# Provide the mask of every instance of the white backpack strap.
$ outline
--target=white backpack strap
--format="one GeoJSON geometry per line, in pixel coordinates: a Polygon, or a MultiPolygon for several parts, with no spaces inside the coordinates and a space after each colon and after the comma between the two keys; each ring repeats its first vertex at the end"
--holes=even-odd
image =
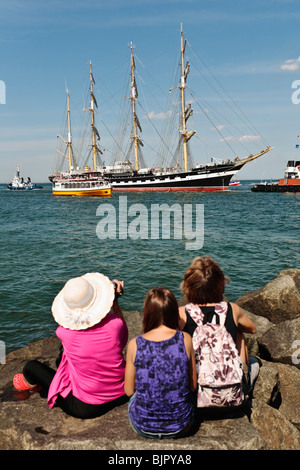
{"type": "Polygon", "coordinates": [[[194,321],[197,325],[197,326],[201,326],[203,323],[204,314],[203,313],[198,305],[190,303],[185,306],[185,310],[187,314],[189,314],[194,321]]]}
{"type": "Polygon", "coordinates": [[[222,326],[224,326],[226,320],[228,308],[228,306],[227,302],[223,301],[217,304],[216,305],[214,311],[218,314],[220,323],[218,323],[222,326]]]}
{"type": "MultiPolygon", "coordinates": [[[[185,309],[187,313],[188,313],[198,326],[204,325],[203,324],[204,318],[205,316],[201,309],[198,305],[190,303],[185,306],[185,309]]],[[[214,311],[219,319],[219,321],[216,320],[216,315],[213,315],[213,323],[216,323],[222,326],[224,326],[226,319],[228,308],[228,303],[223,301],[215,305],[214,311]]]]}

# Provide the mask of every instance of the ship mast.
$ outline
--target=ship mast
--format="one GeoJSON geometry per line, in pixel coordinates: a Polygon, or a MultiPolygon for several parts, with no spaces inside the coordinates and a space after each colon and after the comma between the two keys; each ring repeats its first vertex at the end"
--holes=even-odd
{"type": "Polygon", "coordinates": [[[92,64],[90,61],[90,98],[91,96],[90,106],[89,110],[91,114],[92,139],[92,143],[91,146],[93,150],[93,170],[96,171],[97,169],[97,156],[98,152],[102,154],[102,151],[98,148],[96,140],[100,140],[99,132],[98,131],[95,126],[95,121],[94,117],[95,107],[99,108],[95,97],[93,91],[93,86],[95,83],[92,71],[92,64]]]}
{"type": "Polygon", "coordinates": [[[135,64],[133,52],[134,47],[131,41],[130,47],[131,51],[131,94],[130,99],[132,103],[133,130],[133,134],[132,138],[134,142],[135,169],[135,170],[139,170],[139,160],[138,155],[139,145],[143,145],[138,135],[137,128],[141,131],[141,127],[136,113],[136,109],[135,102],[138,98],[138,94],[137,89],[135,77],[135,64]]]}
{"type": "Polygon", "coordinates": [[[59,134],[58,136],[64,141],[67,146],[68,151],[66,155],[60,151],[58,150],[56,151],[68,159],[69,167],[69,171],[71,171],[73,166],[72,165],[72,146],[71,127],[70,108],[70,101],[69,96],[70,94],[68,89],[66,90],[67,94],[67,110],[68,130],[68,137],[67,141],[59,134]]]}
{"type": "Polygon", "coordinates": [[[190,133],[188,133],[186,124],[189,117],[193,114],[193,109],[192,111],[190,103],[186,108],[185,103],[185,92],[186,82],[187,76],[189,72],[189,60],[185,65],[185,56],[186,39],[185,42],[183,38],[183,34],[182,23],[180,32],[181,34],[181,79],[179,88],[181,91],[181,105],[182,125],[181,134],[183,138],[183,149],[184,167],[184,171],[187,172],[188,170],[188,162],[187,147],[187,143],[190,139],[195,133],[197,131],[193,131],[190,133]]]}
{"type": "Polygon", "coordinates": [[[67,88],[67,99],[68,117],[68,140],[67,144],[68,150],[69,170],[71,170],[72,164],[72,147],[71,128],[70,112],[69,95],[69,91],[67,88]]]}

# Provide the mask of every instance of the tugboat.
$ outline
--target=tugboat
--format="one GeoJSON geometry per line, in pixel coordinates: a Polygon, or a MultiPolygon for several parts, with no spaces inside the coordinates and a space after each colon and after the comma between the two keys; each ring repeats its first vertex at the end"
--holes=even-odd
{"type": "Polygon", "coordinates": [[[288,161],[285,171],[284,178],[279,179],[277,183],[267,183],[267,182],[254,185],[251,189],[251,191],[256,192],[300,192],[300,161],[288,161]]]}
{"type": "Polygon", "coordinates": [[[19,190],[17,191],[24,190],[36,190],[43,189],[43,187],[32,183],[30,177],[27,178],[27,181],[24,181],[24,179],[20,174],[20,167],[18,166],[17,165],[15,174],[12,180],[8,185],[7,183],[7,188],[10,190],[19,190]]]}

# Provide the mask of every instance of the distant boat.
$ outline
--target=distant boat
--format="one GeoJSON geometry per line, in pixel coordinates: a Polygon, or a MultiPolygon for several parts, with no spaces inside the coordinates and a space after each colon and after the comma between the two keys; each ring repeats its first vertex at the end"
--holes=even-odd
{"type": "Polygon", "coordinates": [[[43,187],[35,184],[31,182],[31,178],[29,176],[25,182],[24,178],[20,175],[20,168],[18,165],[16,168],[15,174],[12,180],[8,185],[7,183],[7,188],[10,190],[24,191],[25,190],[36,190],[43,189],[43,187]]]}
{"type": "Polygon", "coordinates": [[[251,189],[251,191],[256,192],[300,192],[300,161],[288,161],[285,171],[284,178],[279,179],[277,183],[273,182],[263,182],[259,184],[255,184],[251,189]]]}
{"type": "Polygon", "coordinates": [[[229,187],[235,186],[239,186],[241,183],[238,181],[233,181],[229,183],[229,187]]]}

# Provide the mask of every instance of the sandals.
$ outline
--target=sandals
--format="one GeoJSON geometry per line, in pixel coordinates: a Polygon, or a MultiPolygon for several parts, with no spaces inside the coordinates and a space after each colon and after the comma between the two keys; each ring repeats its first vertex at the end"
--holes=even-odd
{"type": "Polygon", "coordinates": [[[13,384],[16,389],[20,391],[30,390],[33,391],[38,391],[42,389],[42,387],[38,386],[31,387],[26,384],[23,374],[16,374],[13,379],[13,384]]]}

